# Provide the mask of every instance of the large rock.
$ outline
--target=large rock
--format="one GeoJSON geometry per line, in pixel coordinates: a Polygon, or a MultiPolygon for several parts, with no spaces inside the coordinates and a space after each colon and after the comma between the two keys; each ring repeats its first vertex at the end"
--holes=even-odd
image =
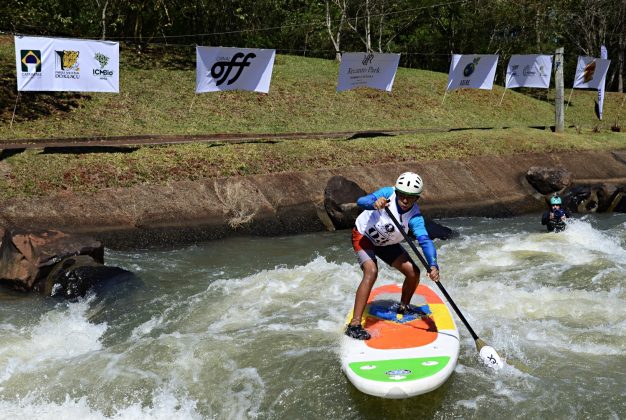
{"type": "Polygon", "coordinates": [[[324,191],[324,206],[333,224],[336,229],[344,229],[351,228],[354,224],[356,218],[362,210],[356,204],[357,199],[367,194],[358,184],[342,176],[332,176],[329,180],[324,191]]]}
{"type": "Polygon", "coordinates": [[[133,278],[133,274],[126,270],[116,267],[105,266],[97,262],[90,255],[77,255],[79,256],[69,257],[56,264],[52,270],[45,278],[38,282],[36,291],[48,296],[55,296],[67,298],[74,298],[85,295],[90,289],[108,282],[133,278]]]}
{"type": "Polygon", "coordinates": [[[458,232],[439,223],[425,218],[425,227],[431,239],[440,239],[445,240],[455,238],[459,236],[458,232]]]}
{"type": "Polygon", "coordinates": [[[573,178],[572,173],[566,169],[562,167],[549,168],[545,167],[533,166],[526,172],[526,179],[540,194],[548,194],[560,191],[571,185],[573,178]]]}
{"type": "Polygon", "coordinates": [[[575,184],[566,189],[563,193],[564,206],[573,212],[580,213],[585,213],[626,212],[626,200],[624,196],[626,192],[626,187],[614,184],[600,183],[591,185],[585,184],[575,184]]]}
{"type": "Polygon", "coordinates": [[[120,274],[114,267],[104,267],[104,246],[98,241],[86,236],[71,234],[67,234],[57,230],[26,231],[15,229],[7,229],[0,245],[0,281],[18,290],[39,292],[50,295],[61,292],[65,297],[74,297],[82,294],[98,280],[107,275],[120,274]]]}

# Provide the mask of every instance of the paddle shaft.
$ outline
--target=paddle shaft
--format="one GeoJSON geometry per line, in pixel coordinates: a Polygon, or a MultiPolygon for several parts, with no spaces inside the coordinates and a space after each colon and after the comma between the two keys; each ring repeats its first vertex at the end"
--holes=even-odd
{"type": "MultiPolygon", "coordinates": [[[[431,268],[419,251],[414,243],[405,231],[388,207],[385,207],[384,209],[393,222],[400,231],[404,238],[416,255],[429,274],[431,272],[431,268]]],[[[435,281],[437,285],[466,327],[475,341],[480,340],[464,316],[440,281],[435,281]]],[[[409,255],[409,257],[414,265],[415,264],[412,260],[409,255]]]]}

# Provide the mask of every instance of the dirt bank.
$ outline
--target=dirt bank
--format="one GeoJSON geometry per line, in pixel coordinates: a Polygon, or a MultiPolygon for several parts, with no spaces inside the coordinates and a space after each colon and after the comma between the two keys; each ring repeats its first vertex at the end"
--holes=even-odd
{"type": "Polygon", "coordinates": [[[321,231],[329,228],[329,222],[323,204],[325,186],[333,175],[342,175],[368,192],[385,185],[392,185],[399,172],[416,171],[424,178],[426,187],[420,204],[424,214],[432,218],[463,216],[506,217],[544,210],[543,198],[527,183],[524,176],[531,166],[562,166],[573,173],[575,182],[580,184],[605,182],[626,185],[626,151],[526,154],[498,157],[481,157],[464,160],[448,160],[386,164],[370,167],[350,167],[334,169],[188,182],[179,182],[164,186],[143,186],[124,189],[109,189],[87,195],[68,193],[51,197],[8,200],[0,205],[0,223],[5,226],[18,226],[22,228],[52,228],[95,236],[110,248],[142,247],[179,244],[220,238],[233,235],[273,235],[321,231]]]}

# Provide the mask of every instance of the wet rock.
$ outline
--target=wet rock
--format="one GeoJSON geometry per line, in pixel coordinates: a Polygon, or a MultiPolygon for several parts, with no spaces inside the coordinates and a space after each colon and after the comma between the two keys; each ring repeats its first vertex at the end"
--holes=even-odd
{"type": "Polygon", "coordinates": [[[367,192],[354,182],[342,176],[333,176],[328,182],[324,191],[324,206],[333,224],[336,229],[347,229],[353,226],[356,219],[362,210],[356,204],[357,199],[367,194],[367,192]]]}
{"type": "Polygon", "coordinates": [[[526,179],[532,187],[542,194],[548,194],[560,191],[571,185],[573,178],[572,173],[566,169],[561,167],[552,168],[533,166],[526,172],[526,179]]]}
{"type": "Polygon", "coordinates": [[[75,297],[85,293],[92,285],[108,275],[116,275],[122,273],[116,267],[104,267],[104,247],[99,241],[83,235],[67,234],[57,230],[49,230],[27,231],[16,229],[6,229],[0,248],[0,282],[18,290],[39,292],[48,295],[56,294],[60,291],[64,296],[75,297]],[[53,290],[56,283],[57,291],[53,290]]]}
{"type": "Polygon", "coordinates": [[[57,296],[67,298],[74,298],[85,295],[87,291],[97,286],[122,278],[130,278],[134,275],[126,270],[116,267],[105,266],[96,261],[90,255],[79,255],[72,257],[68,257],[57,263],[46,277],[37,282],[36,291],[49,296],[57,296]]]}
{"type": "Polygon", "coordinates": [[[440,239],[445,240],[455,238],[459,236],[458,232],[439,223],[431,220],[425,219],[425,227],[431,239],[440,239]]]}
{"type": "Polygon", "coordinates": [[[611,212],[626,213],[626,186],[617,186],[609,183],[606,187],[606,192],[608,196],[605,202],[600,204],[598,211],[601,212],[611,212]]]}
{"type": "MultiPolygon", "coordinates": [[[[563,192],[564,206],[572,212],[579,213],[600,213],[618,211],[623,207],[620,203],[626,191],[624,187],[611,184],[595,184],[591,185],[574,185],[563,192]]],[[[546,200],[550,199],[547,196],[546,200]]]]}

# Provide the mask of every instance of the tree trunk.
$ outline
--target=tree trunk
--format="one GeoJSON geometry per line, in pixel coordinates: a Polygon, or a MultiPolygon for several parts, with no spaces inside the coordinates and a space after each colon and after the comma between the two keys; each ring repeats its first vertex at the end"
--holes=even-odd
{"type": "Polygon", "coordinates": [[[369,0],[366,0],[366,12],[365,33],[366,45],[366,49],[367,53],[372,51],[371,44],[371,28],[370,5],[369,0]]]}
{"type": "Polygon", "coordinates": [[[102,33],[102,40],[106,40],[106,10],[108,6],[109,0],[106,0],[102,9],[101,17],[102,33]]]}
{"type": "Polygon", "coordinates": [[[621,35],[620,40],[620,45],[618,53],[618,92],[624,92],[623,73],[624,75],[624,51],[625,47],[624,42],[624,35],[621,35]]]}
{"type": "Polygon", "coordinates": [[[335,49],[335,57],[338,62],[341,62],[341,56],[340,45],[342,28],[344,23],[346,14],[345,5],[345,0],[343,6],[337,1],[336,3],[340,10],[341,15],[336,34],[333,34],[332,27],[332,22],[330,10],[330,0],[326,0],[326,26],[332,43],[335,49]]]}

